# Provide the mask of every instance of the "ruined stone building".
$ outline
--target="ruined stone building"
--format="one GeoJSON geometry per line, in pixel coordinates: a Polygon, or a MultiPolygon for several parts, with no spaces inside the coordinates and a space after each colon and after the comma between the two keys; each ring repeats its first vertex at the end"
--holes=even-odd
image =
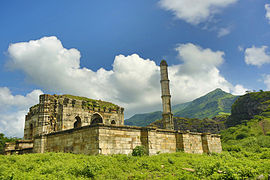
{"type": "Polygon", "coordinates": [[[62,152],[81,153],[93,155],[100,154],[131,154],[132,150],[137,146],[144,146],[150,156],[159,153],[167,153],[181,151],[192,153],[203,153],[222,152],[221,144],[219,135],[206,133],[197,133],[177,131],[174,130],[173,116],[171,112],[171,98],[169,84],[167,64],[165,60],[162,60],[160,65],[161,79],[161,94],[163,110],[163,129],[155,127],[146,127],[124,126],[124,108],[108,102],[70,95],[47,95],[49,94],[40,95],[39,104],[31,107],[25,118],[24,138],[14,143],[6,143],[5,154],[41,153],[48,152],[62,152]]]}

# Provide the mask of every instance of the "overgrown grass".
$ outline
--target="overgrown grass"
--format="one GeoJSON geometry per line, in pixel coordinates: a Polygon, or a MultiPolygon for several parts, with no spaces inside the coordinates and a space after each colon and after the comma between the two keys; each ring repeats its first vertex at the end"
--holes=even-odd
{"type": "Polygon", "coordinates": [[[66,95],[62,95],[60,96],[65,97],[73,99],[81,100],[87,102],[84,106],[89,107],[91,107],[110,108],[113,110],[116,110],[120,107],[110,102],[103,101],[99,100],[96,100],[84,97],[77,96],[65,94],[66,95]]]}
{"type": "Polygon", "coordinates": [[[236,179],[255,178],[262,174],[267,178],[270,173],[270,162],[269,158],[270,150],[266,148],[262,153],[240,152],[231,151],[218,154],[207,155],[189,154],[181,152],[170,154],[163,154],[152,156],[143,156],[119,155],[103,156],[105,155],[93,156],[58,153],[32,154],[22,155],[0,156],[0,179],[236,179]],[[189,168],[195,170],[193,173],[182,168],[189,168]]]}
{"type": "Polygon", "coordinates": [[[246,151],[253,152],[262,151],[259,149],[264,148],[270,148],[270,118],[265,117],[261,116],[256,116],[252,119],[234,127],[231,127],[221,132],[222,143],[225,150],[228,148],[231,149],[232,147],[236,149],[241,149],[246,151]]]}

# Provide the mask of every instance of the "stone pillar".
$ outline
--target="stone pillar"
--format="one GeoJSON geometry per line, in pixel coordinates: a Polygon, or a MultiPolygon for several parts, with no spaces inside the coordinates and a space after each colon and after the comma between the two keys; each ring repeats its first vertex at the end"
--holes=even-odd
{"type": "Polygon", "coordinates": [[[39,136],[34,139],[33,146],[33,152],[36,153],[42,153],[46,152],[47,136],[43,135],[39,136]]]}
{"type": "Polygon", "coordinates": [[[168,129],[174,129],[173,116],[173,115],[171,112],[171,98],[169,86],[168,72],[167,67],[168,66],[166,61],[164,60],[162,60],[160,64],[160,68],[161,78],[160,82],[161,84],[161,91],[162,97],[161,95],[162,101],[163,111],[162,115],[163,119],[162,118],[163,124],[163,128],[168,129]]]}

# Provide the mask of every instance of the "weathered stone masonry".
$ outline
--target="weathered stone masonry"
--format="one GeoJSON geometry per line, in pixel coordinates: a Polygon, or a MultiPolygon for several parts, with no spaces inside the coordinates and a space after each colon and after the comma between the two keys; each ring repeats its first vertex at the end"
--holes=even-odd
{"type": "Polygon", "coordinates": [[[74,96],[68,95],[51,95],[45,94],[40,96],[40,103],[32,107],[31,107],[29,112],[26,116],[25,120],[24,139],[30,140],[37,135],[46,134],[59,131],[88,125],[98,123],[124,125],[124,110],[125,109],[111,103],[74,96]]]}
{"type": "Polygon", "coordinates": [[[137,146],[145,146],[150,156],[160,153],[170,153],[178,151],[182,151],[190,153],[210,153],[214,152],[218,153],[221,152],[220,140],[219,135],[175,131],[173,130],[159,129],[147,127],[143,127],[123,126],[115,125],[95,124],[97,125],[92,125],[48,134],[36,137],[34,141],[34,153],[55,152],[67,152],[88,154],[92,155],[101,154],[131,154],[133,149],[137,146]]]}

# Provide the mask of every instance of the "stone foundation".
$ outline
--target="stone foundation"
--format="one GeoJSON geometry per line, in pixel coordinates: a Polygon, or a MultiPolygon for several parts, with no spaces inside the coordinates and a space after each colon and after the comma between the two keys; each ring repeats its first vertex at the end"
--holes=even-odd
{"type": "Polygon", "coordinates": [[[140,127],[98,124],[67,130],[61,131],[40,136],[34,137],[34,145],[33,152],[37,153],[52,152],[68,152],[78,154],[87,154],[91,155],[104,154],[131,154],[133,149],[137,146],[145,146],[149,155],[154,155],[160,153],[170,153],[178,151],[183,151],[189,153],[196,153],[200,154],[205,153],[219,153],[223,150],[221,148],[220,135],[186,132],[153,128],[151,127],[140,127]]]}

